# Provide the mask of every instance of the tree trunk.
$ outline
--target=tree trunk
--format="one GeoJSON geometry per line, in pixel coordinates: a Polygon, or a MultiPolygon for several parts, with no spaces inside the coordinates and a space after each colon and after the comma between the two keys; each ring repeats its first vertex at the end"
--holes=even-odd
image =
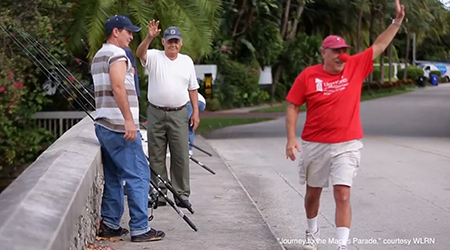
{"type": "Polygon", "coordinates": [[[286,33],[288,24],[289,14],[291,2],[291,0],[287,0],[284,12],[284,17],[282,25],[281,36],[284,40],[286,33]]]}
{"type": "Polygon", "coordinates": [[[302,4],[300,5],[299,5],[297,10],[296,17],[292,26],[290,33],[287,38],[288,46],[295,38],[297,33],[297,29],[299,22],[300,19],[304,9],[304,5],[302,4]]]}
{"type": "Polygon", "coordinates": [[[384,79],[385,71],[384,62],[385,52],[382,52],[380,56],[380,78],[379,83],[382,84],[384,83],[384,79]]]}
{"type": "MultiPolygon", "coordinates": [[[[405,58],[405,65],[403,77],[403,80],[406,80],[407,78],[407,72],[408,64],[410,49],[410,41],[411,39],[408,31],[405,27],[405,31],[407,35],[406,49],[405,58]]],[[[415,80],[417,79],[412,79],[415,80]]]]}
{"type": "Polygon", "coordinates": [[[234,26],[233,33],[232,32],[232,37],[235,37],[237,32],[238,27],[241,19],[245,11],[245,7],[247,3],[247,0],[243,0],[243,2],[241,8],[239,12],[239,15],[234,26]]]}
{"type": "MultiPolygon", "coordinates": [[[[374,35],[375,37],[374,30],[376,14],[376,1],[374,0],[372,0],[371,7],[371,14],[369,32],[369,38],[370,44],[373,44],[374,40],[375,40],[374,35]]],[[[370,83],[373,82],[373,72],[371,72],[369,76],[369,81],[370,83]]],[[[381,68],[380,69],[381,71],[381,68]]]]}
{"type": "Polygon", "coordinates": [[[389,66],[388,72],[389,76],[388,74],[389,84],[393,83],[392,82],[392,68],[393,54],[392,56],[393,52],[393,40],[389,45],[388,50],[389,66]]]}
{"type": "MultiPolygon", "coordinates": [[[[385,69],[384,64],[384,59],[386,52],[386,50],[382,52],[380,58],[380,84],[384,84],[385,69]]],[[[384,29],[384,16],[382,11],[380,14],[379,22],[380,20],[379,26],[380,24],[380,31],[381,33],[384,29]]]]}
{"type": "Polygon", "coordinates": [[[357,40],[357,53],[361,52],[361,36],[362,22],[363,10],[363,6],[361,6],[360,9],[358,17],[357,40]]]}
{"type": "Polygon", "coordinates": [[[243,29],[239,34],[244,34],[247,30],[253,23],[254,19],[253,17],[255,13],[255,10],[256,9],[252,8],[248,17],[248,19],[243,29]]]}
{"type": "MultiPolygon", "coordinates": [[[[289,34],[287,35],[286,40],[285,46],[289,46],[290,43],[294,41],[297,33],[297,27],[302,14],[304,9],[304,3],[300,3],[298,7],[295,19],[289,34]]],[[[278,84],[283,72],[284,68],[283,62],[280,62],[276,67],[275,73],[273,77],[271,88],[271,100],[273,100],[275,91],[276,89],[276,85],[278,84]]]]}
{"type": "Polygon", "coordinates": [[[282,75],[284,68],[283,64],[281,62],[277,67],[275,73],[273,77],[273,82],[271,86],[271,101],[275,100],[274,99],[274,96],[277,84],[279,81],[282,75]]]}

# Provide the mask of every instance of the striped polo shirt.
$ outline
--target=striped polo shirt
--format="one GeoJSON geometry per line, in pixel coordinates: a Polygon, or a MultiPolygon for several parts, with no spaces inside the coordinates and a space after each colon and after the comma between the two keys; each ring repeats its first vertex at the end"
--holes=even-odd
{"type": "Polygon", "coordinates": [[[112,131],[123,133],[125,132],[125,121],[121,111],[117,104],[112,90],[109,73],[109,68],[114,62],[121,61],[127,61],[127,70],[124,82],[128,97],[128,101],[134,122],[139,130],[139,106],[135,86],[131,63],[123,49],[113,44],[103,44],[102,48],[97,52],[93,59],[91,67],[91,72],[93,79],[95,94],[96,111],[95,118],[96,123],[103,126],[112,131]]]}

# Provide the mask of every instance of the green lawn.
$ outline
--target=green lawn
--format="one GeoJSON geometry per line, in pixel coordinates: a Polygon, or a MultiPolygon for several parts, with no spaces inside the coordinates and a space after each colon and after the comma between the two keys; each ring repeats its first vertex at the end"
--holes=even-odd
{"type": "Polygon", "coordinates": [[[404,87],[400,88],[397,88],[373,91],[361,94],[361,101],[365,101],[379,98],[397,95],[406,93],[412,91],[413,88],[416,88],[414,87],[404,87]]]}
{"type": "MultiPolygon", "coordinates": [[[[260,113],[277,112],[285,112],[287,104],[284,104],[280,105],[264,108],[253,110],[249,112],[252,112],[257,113],[262,112],[260,113]]],[[[306,110],[306,106],[304,105],[302,105],[300,109],[301,111],[305,111],[306,110]]]]}
{"type": "MultiPolygon", "coordinates": [[[[381,90],[373,91],[361,94],[361,101],[364,101],[385,97],[401,94],[408,92],[412,90],[412,87],[403,87],[405,88],[400,88],[381,90]]],[[[287,104],[284,104],[280,105],[264,108],[252,110],[251,112],[285,112],[286,110],[287,104]]],[[[302,105],[300,109],[300,111],[306,111],[306,106],[302,105]]]]}
{"type": "MultiPolygon", "coordinates": [[[[209,131],[225,127],[239,125],[255,123],[271,120],[275,118],[254,118],[232,117],[208,117],[206,118],[202,118],[199,126],[196,131],[196,133],[200,133],[209,131]]],[[[408,88],[401,88],[381,90],[373,91],[364,93],[361,97],[361,101],[365,101],[374,99],[401,94],[411,91],[413,89],[410,87],[408,88]]],[[[283,104],[266,108],[257,109],[250,112],[267,112],[265,113],[274,112],[285,112],[287,104],[283,104]]],[[[301,111],[306,111],[306,106],[302,104],[301,111]]]]}
{"type": "Polygon", "coordinates": [[[205,118],[201,118],[201,121],[199,126],[196,131],[196,133],[200,133],[210,131],[212,130],[230,126],[240,125],[260,122],[264,121],[273,120],[273,118],[258,118],[224,117],[207,117],[205,118]]]}

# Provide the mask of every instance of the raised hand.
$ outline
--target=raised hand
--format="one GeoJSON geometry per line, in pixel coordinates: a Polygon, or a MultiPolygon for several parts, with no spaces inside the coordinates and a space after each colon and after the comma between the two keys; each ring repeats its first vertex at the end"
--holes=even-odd
{"type": "Polygon", "coordinates": [[[400,4],[400,0],[395,0],[396,17],[396,21],[397,21],[401,22],[403,19],[405,15],[404,7],[405,6],[400,4]]]}
{"type": "Polygon", "coordinates": [[[158,28],[159,24],[159,21],[158,21],[153,20],[149,22],[148,29],[148,35],[153,38],[159,35],[161,31],[162,30],[158,28]]]}

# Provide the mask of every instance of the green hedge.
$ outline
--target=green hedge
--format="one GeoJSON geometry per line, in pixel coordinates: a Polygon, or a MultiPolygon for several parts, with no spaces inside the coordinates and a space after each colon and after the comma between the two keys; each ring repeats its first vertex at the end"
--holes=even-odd
{"type": "MultiPolygon", "coordinates": [[[[424,70],[416,67],[414,66],[408,66],[407,71],[407,79],[412,79],[413,81],[417,81],[418,77],[424,75],[424,70]]],[[[397,74],[397,78],[399,79],[403,79],[404,69],[400,69],[402,70],[398,70],[397,74]]]]}
{"type": "MultiPolygon", "coordinates": [[[[270,97],[267,91],[261,91],[259,84],[259,79],[260,75],[258,62],[254,60],[248,65],[232,60],[225,55],[220,55],[218,62],[218,75],[213,86],[213,100],[208,101],[207,108],[209,110],[215,110],[231,108],[237,108],[247,106],[256,105],[268,101],[270,97]]],[[[204,85],[202,82],[201,87],[202,91],[204,91],[204,85]]]]}
{"type": "Polygon", "coordinates": [[[437,70],[438,71],[431,71],[429,75],[431,76],[432,75],[437,75],[439,78],[441,76],[441,72],[437,70]]]}

